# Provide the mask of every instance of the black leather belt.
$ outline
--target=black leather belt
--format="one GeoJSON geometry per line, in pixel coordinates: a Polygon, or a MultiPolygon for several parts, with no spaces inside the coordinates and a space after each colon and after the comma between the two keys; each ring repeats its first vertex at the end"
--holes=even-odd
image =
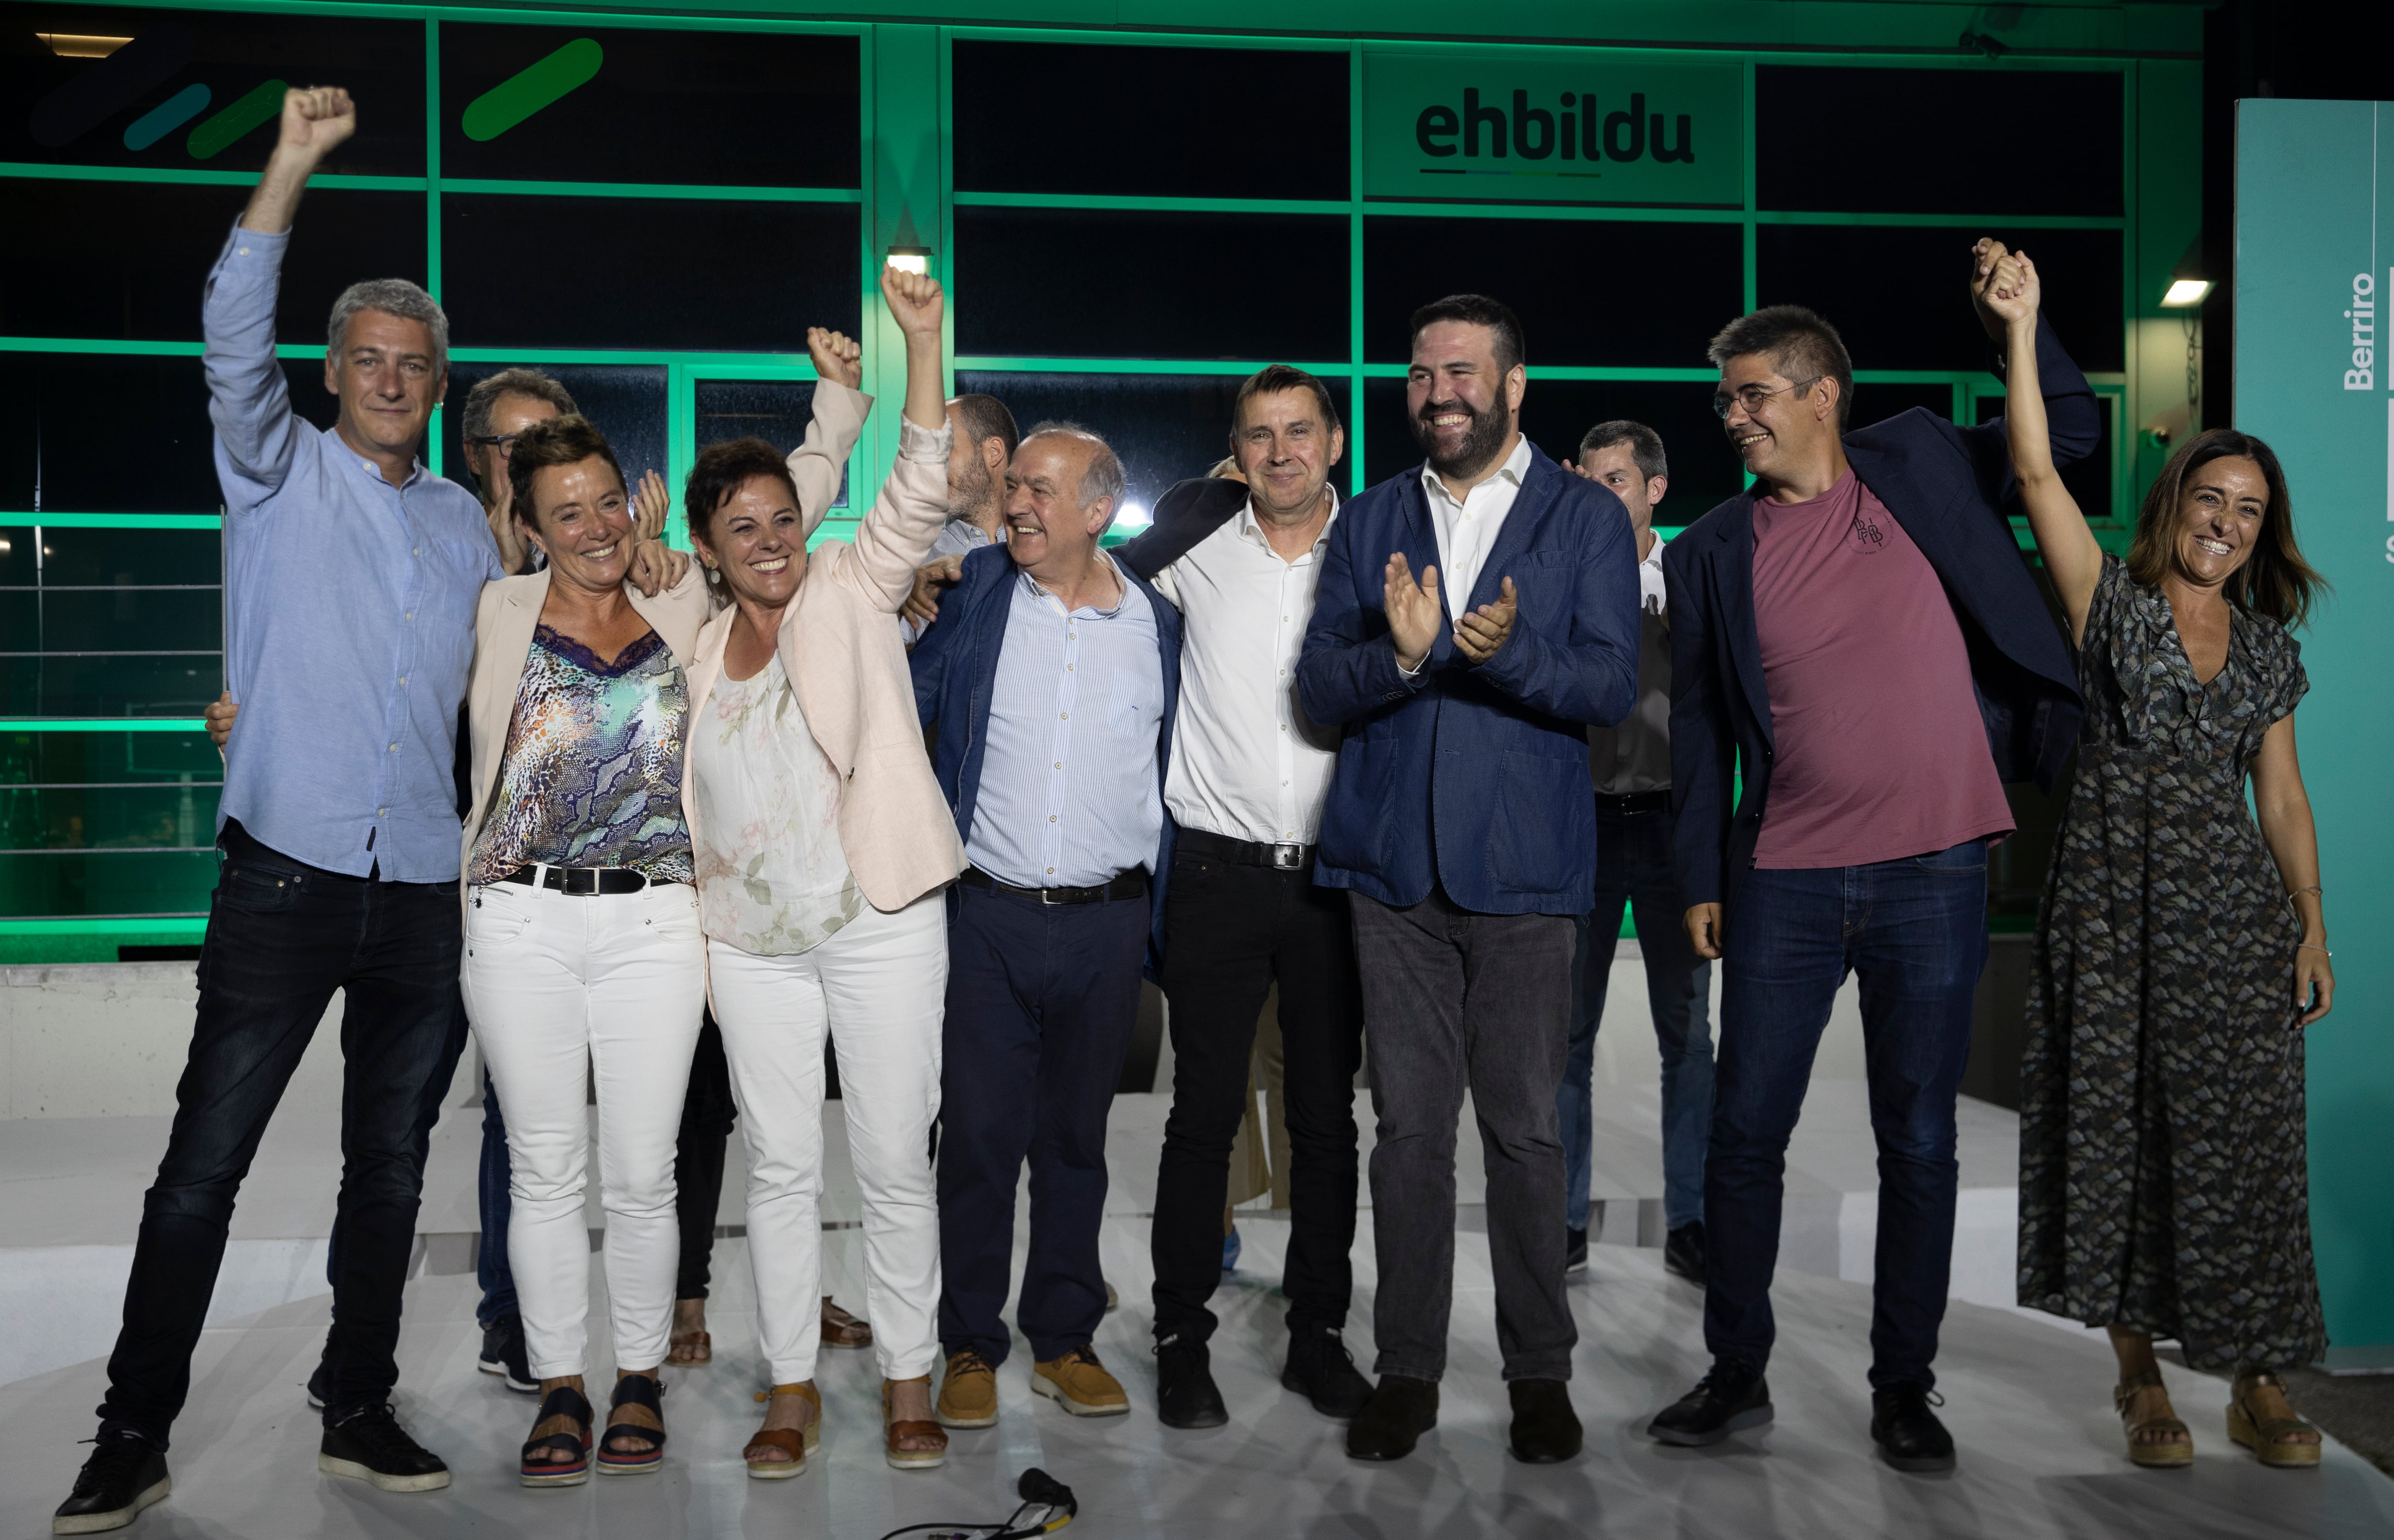
{"type": "Polygon", "coordinates": [[[651,885],[645,875],[630,869],[609,867],[572,868],[527,864],[519,867],[496,879],[502,882],[538,887],[570,896],[616,895],[639,891],[651,885]]]}
{"type": "Polygon", "coordinates": [[[1311,865],[1316,847],[1293,842],[1269,843],[1236,840],[1206,831],[1184,828],[1177,835],[1177,848],[1236,863],[1270,868],[1284,871],[1301,871],[1311,865]]]}
{"type": "Polygon", "coordinates": [[[1047,905],[1078,905],[1142,896],[1149,890],[1149,874],[1143,866],[1120,874],[1105,884],[1089,887],[1041,888],[1018,887],[1001,882],[977,868],[967,867],[956,880],[966,886],[1011,896],[1032,899],[1047,905]]]}
{"type": "Polygon", "coordinates": [[[1658,790],[1628,794],[1595,793],[1595,801],[1599,811],[1622,815],[1632,815],[1670,811],[1673,795],[1668,787],[1658,790]]]}

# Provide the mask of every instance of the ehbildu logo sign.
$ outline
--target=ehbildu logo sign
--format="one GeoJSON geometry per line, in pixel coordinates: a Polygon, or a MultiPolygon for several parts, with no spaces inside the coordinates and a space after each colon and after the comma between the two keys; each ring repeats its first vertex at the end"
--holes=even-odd
{"type": "Polygon", "coordinates": [[[1381,199],[1557,202],[1741,207],[1743,135],[1739,69],[1735,63],[1654,62],[1649,56],[1583,51],[1504,54],[1367,53],[1364,62],[1364,195],[1381,199]]]}

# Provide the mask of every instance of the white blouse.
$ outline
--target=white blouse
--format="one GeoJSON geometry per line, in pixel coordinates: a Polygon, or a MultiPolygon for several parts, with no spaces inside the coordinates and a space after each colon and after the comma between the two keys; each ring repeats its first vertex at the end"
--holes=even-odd
{"type": "Polygon", "coordinates": [[[688,767],[702,836],[693,849],[702,928],[709,937],[756,955],[803,954],[826,940],[860,914],[865,902],[846,860],[837,827],[839,780],[805,723],[778,652],[748,680],[718,679],[692,735],[688,767]]]}

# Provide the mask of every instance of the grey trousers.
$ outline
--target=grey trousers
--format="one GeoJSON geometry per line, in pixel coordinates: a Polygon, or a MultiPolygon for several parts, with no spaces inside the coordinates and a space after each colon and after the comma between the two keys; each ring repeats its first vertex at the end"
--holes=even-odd
{"type": "Polygon", "coordinates": [[[1355,893],[1351,900],[1377,1138],[1369,1166],[1378,1278],[1375,1308],[1375,1373],[1437,1381],[1445,1369],[1455,1239],[1454,1153],[1464,1091],[1471,1093],[1484,1155],[1488,1240],[1493,1274],[1497,1333],[1506,1379],[1569,1379],[1576,1334],[1564,1290],[1564,1155],[1559,1135],[1556,1093],[1563,1074],[1569,1033],[1575,924],[1569,916],[1482,915],[1463,910],[1437,889],[1422,902],[1400,909],[1355,893]]]}

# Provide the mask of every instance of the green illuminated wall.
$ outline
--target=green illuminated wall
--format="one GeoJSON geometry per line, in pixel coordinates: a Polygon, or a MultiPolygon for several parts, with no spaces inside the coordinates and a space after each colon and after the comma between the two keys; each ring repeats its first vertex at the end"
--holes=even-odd
{"type": "MultiPolygon", "coordinates": [[[[1968,422],[2001,397],[1980,344],[1955,328],[1961,244],[1981,230],[2050,250],[2091,317],[2072,338],[2113,415],[2107,456],[2081,480],[2081,499],[2124,516],[2161,453],[2144,428],[2186,427],[2188,335],[2153,303],[2198,224],[2196,8],[2027,12],[2000,60],[1954,50],[1956,7],[1717,5],[1525,5],[1495,12],[1535,48],[1455,39],[1452,14],[1414,7],[980,7],[981,21],[813,21],[639,12],[289,4],[187,8],[7,7],[0,202],[13,230],[141,219],[124,238],[0,263],[0,342],[20,382],[0,404],[0,596],[11,690],[0,715],[0,936],[20,954],[111,956],[116,940],[197,935],[209,885],[217,764],[193,718],[219,678],[215,496],[187,469],[205,449],[193,374],[200,277],[270,146],[271,82],[353,84],[367,125],[302,207],[281,349],[303,410],[322,415],[317,286],[397,270],[421,278],[452,309],[459,379],[521,362],[564,373],[617,443],[642,445],[676,486],[709,436],[803,415],[805,320],[862,328],[868,391],[890,390],[900,347],[871,291],[885,249],[926,245],[951,293],[958,381],[1081,417],[1129,445],[1135,497],[1205,468],[1230,388],[1264,362],[1298,362],[1344,389],[1351,446],[1342,476],[1357,491],[1408,458],[1390,333],[1413,306],[1526,251],[1538,276],[1505,293],[1529,322],[1534,436],[1566,453],[1589,415],[1672,413],[1677,524],[1735,479],[1700,415],[1705,336],[1753,303],[1817,298],[1856,342],[1859,411],[1924,404],[1968,422]],[[1690,112],[1701,155],[1691,166],[1540,163],[1486,161],[1466,178],[1414,154],[1416,103],[1466,86],[1551,112],[1572,88],[1690,112]],[[171,21],[198,39],[190,54],[66,144],[40,145],[14,122],[95,63],[57,59],[35,31],[153,35],[171,21]],[[1240,88],[1300,78],[1314,114],[1282,153],[1255,150],[1240,88]],[[1924,79],[2015,104],[2005,133],[1904,105],[1924,79]],[[1823,172],[1798,164],[1814,125],[1872,111],[1823,172]],[[1237,276],[1255,242],[1286,239],[1290,290],[1237,276]],[[187,468],[144,490],[147,457],[187,468]],[[1572,36],[1657,46],[1562,46],[1572,36]],[[711,98],[706,59],[730,77],[711,98]]],[[[894,454],[895,415],[878,413],[850,467],[850,501],[824,530],[842,533],[894,454]]],[[[454,422],[435,431],[430,464],[456,476],[454,422]]]]}

